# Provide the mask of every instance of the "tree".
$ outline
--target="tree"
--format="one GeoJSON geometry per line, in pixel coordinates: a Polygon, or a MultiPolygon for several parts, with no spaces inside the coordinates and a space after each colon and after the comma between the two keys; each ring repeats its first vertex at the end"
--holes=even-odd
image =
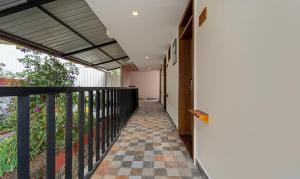
{"type": "Polygon", "coordinates": [[[74,82],[79,72],[78,68],[70,62],[62,62],[55,57],[51,56],[43,55],[39,52],[27,50],[28,51],[22,50],[26,53],[25,57],[18,59],[20,63],[24,64],[25,70],[17,74],[18,78],[22,79],[21,86],[38,87],[69,87],[74,85],[74,82]]]}

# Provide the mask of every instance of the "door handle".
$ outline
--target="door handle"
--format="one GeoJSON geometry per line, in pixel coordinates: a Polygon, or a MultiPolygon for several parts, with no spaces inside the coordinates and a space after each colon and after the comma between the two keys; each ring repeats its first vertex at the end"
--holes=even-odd
{"type": "Polygon", "coordinates": [[[193,79],[190,79],[189,83],[189,87],[190,91],[193,91],[193,79]]]}

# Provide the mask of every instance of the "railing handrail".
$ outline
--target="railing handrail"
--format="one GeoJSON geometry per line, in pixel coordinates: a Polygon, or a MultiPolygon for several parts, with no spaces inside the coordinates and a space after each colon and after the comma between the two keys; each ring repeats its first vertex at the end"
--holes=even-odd
{"type": "Polygon", "coordinates": [[[136,89],[138,88],[130,87],[0,87],[0,97],[13,96],[22,96],[31,95],[44,94],[61,93],[80,92],[88,91],[107,90],[113,90],[118,89],[122,90],[129,89],[136,89]]]}

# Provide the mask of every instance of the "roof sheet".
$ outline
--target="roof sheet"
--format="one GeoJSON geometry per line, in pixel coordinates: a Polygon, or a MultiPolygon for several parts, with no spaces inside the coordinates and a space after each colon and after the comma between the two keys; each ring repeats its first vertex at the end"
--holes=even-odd
{"type": "Polygon", "coordinates": [[[0,2],[0,10],[6,9],[12,7],[26,2],[26,0],[9,0],[3,1],[5,0],[1,1],[0,2]]]}
{"type": "Polygon", "coordinates": [[[101,68],[112,69],[118,68],[122,66],[118,63],[116,62],[110,62],[112,63],[108,63],[101,65],[100,64],[101,68]]]}
{"type": "Polygon", "coordinates": [[[23,0],[0,0],[0,37],[4,40],[15,41],[15,43],[26,46],[33,44],[33,46],[40,46],[50,53],[54,52],[60,56],[96,68],[100,67],[108,70],[110,69],[119,67],[122,62],[113,60],[128,56],[117,42],[103,46],[100,45],[113,40],[106,35],[106,28],[103,24],[93,12],[84,0],[36,0],[36,2],[23,0]],[[83,52],[72,54],[72,56],[66,56],[65,54],[88,48],[89,48],[88,50],[83,52]],[[113,61],[107,64],[103,64],[96,66],[93,64],[101,63],[108,61],[113,61]],[[22,8],[21,6],[26,4],[31,3],[31,7],[22,8]],[[8,35],[10,39],[6,39],[8,35]]]}

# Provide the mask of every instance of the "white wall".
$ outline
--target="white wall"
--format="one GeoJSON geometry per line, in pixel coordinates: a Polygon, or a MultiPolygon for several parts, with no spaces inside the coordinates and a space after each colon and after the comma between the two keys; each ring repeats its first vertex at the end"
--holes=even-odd
{"type": "Polygon", "coordinates": [[[106,86],[109,87],[121,87],[121,75],[120,70],[116,70],[113,72],[107,72],[106,75],[106,86]]]}
{"type": "Polygon", "coordinates": [[[114,74],[113,76],[112,74],[111,85],[113,87],[121,87],[121,83],[120,74],[114,74]]]}
{"type": "Polygon", "coordinates": [[[122,67],[121,68],[121,86],[124,87],[129,87],[130,85],[130,77],[129,75],[130,73],[126,68],[122,67]]]}
{"type": "Polygon", "coordinates": [[[158,70],[153,70],[155,71],[133,71],[129,73],[130,79],[130,86],[134,86],[138,88],[139,90],[139,98],[145,98],[143,99],[150,98],[154,98],[159,99],[159,79],[160,75],[158,70]]]}
{"type": "Polygon", "coordinates": [[[110,72],[106,72],[105,74],[106,80],[106,85],[104,86],[108,87],[112,87],[112,76],[110,72]]]}
{"type": "MultiPolygon", "coordinates": [[[[178,93],[179,83],[179,79],[178,54],[177,57],[177,62],[174,66],[172,61],[173,55],[171,51],[171,58],[169,62],[168,61],[167,72],[167,95],[168,93],[167,102],[167,111],[170,116],[177,127],[178,127],[178,93]]],[[[177,54],[178,52],[178,38],[177,40],[177,54]]],[[[173,40],[176,38],[174,36],[173,40]]],[[[172,44],[173,42],[172,40],[172,42],[169,43],[172,44]]]]}
{"type": "Polygon", "coordinates": [[[79,74],[75,82],[75,86],[86,87],[104,87],[105,85],[105,72],[94,69],[87,67],[78,67],[79,71],[79,74]]]}
{"type": "Polygon", "coordinates": [[[248,1],[228,0],[224,1],[218,0],[195,0],[197,11],[194,17],[198,17],[204,6],[208,6],[208,21],[201,27],[196,26],[197,33],[196,64],[195,69],[197,92],[197,108],[209,113],[210,117],[210,124],[206,125],[199,121],[195,123],[196,146],[195,155],[206,169],[212,179],[296,179],[300,178],[300,78],[300,1],[292,0],[254,0],[248,1]]]}
{"type": "Polygon", "coordinates": [[[4,68],[4,70],[14,73],[23,71],[24,70],[24,66],[16,59],[21,58],[25,57],[25,53],[21,52],[22,51],[18,49],[17,50],[16,45],[14,45],[0,44],[0,52],[1,50],[0,57],[0,63],[4,63],[6,65],[4,68]]]}

